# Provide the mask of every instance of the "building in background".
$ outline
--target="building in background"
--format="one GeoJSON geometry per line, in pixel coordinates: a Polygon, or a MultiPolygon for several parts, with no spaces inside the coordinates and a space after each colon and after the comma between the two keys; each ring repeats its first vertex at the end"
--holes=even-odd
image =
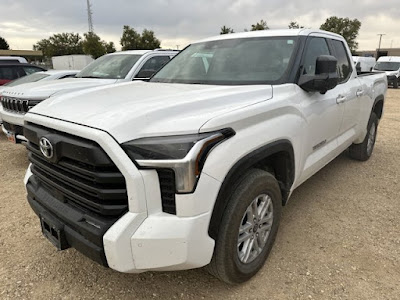
{"type": "Polygon", "coordinates": [[[379,48],[381,49],[372,50],[358,51],[355,53],[359,56],[370,57],[374,57],[377,59],[382,56],[400,56],[400,48],[379,48]]]}

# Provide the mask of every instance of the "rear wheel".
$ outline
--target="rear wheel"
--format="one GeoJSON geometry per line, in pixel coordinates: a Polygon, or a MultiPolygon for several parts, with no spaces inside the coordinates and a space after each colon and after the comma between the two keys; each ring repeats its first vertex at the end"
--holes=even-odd
{"type": "Polygon", "coordinates": [[[393,86],[396,90],[399,86],[399,82],[396,78],[393,83],[393,86]]]}
{"type": "Polygon", "coordinates": [[[212,260],[207,268],[210,273],[223,281],[230,283],[240,283],[246,281],[256,274],[258,270],[262,267],[270,252],[276,236],[280,220],[282,204],[281,192],[277,181],[274,176],[267,172],[257,169],[253,169],[248,172],[234,185],[234,189],[229,200],[227,207],[222,218],[212,260]]]}
{"type": "Polygon", "coordinates": [[[369,120],[367,130],[367,134],[362,143],[360,144],[354,144],[349,147],[349,153],[350,157],[357,160],[364,161],[368,160],[372,154],[374,147],[376,139],[378,122],[378,118],[374,112],[372,112],[369,120]]]}

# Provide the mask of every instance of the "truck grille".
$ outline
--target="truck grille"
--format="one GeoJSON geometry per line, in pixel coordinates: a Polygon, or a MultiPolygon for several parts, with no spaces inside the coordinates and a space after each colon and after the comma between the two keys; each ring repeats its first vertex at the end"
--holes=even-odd
{"type": "Polygon", "coordinates": [[[122,174],[101,147],[93,141],[74,136],[30,123],[24,125],[24,136],[28,139],[27,148],[29,152],[28,156],[31,163],[32,163],[31,170],[37,181],[56,198],[62,202],[67,203],[84,211],[91,212],[104,216],[114,217],[125,213],[128,209],[128,200],[125,180],[122,174]],[[46,158],[40,150],[39,146],[41,137],[45,137],[52,143],[54,155],[51,159],[46,158]]]}
{"type": "Polygon", "coordinates": [[[10,97],[8,97],[2,96],[0,102],[1,100],[1,105],[3,106],[4,110],[25,114],[26,113],[34,106],[41,102],[41,100],[28,100],[10,97]]]}

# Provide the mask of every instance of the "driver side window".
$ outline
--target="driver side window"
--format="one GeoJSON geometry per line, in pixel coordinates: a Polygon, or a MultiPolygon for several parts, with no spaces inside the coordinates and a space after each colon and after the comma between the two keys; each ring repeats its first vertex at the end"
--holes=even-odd
{"type": "Polygon", "coordinates": [[[316,37],[312,37],[310,38],[309,38],[305,54],[303,60],[303,69],[302,74],[313,75],[315,75],[316,64],[316,60],[318,56],[323,55],[330,55],[330,53],[326,40],[323,38],[316,37]]]}
{"type": "Polygon", "coordinates": [[[156,56],[151,58],[142,66],[142,67],[138,73],[135,77],[136,78],[149,78],[168,62],[169,62],[170,58],[169,56],[156,56]]]}

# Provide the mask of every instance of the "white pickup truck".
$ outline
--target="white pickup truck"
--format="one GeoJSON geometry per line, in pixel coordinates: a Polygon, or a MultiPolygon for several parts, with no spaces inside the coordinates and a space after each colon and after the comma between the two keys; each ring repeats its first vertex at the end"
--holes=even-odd
{"type": "Polygon", "coordinates": [[[24,134],[28,141],[30,165],[25,178],[29,204],[39,217],[43,234],[59,249],[74,248],[96,261],[117,271],[133,273],[155,270],[180,270],[207,266],[211,273],[227,283],[239,283],[249,279],[263,266],[277,234],[282,208],[287,202],[294,189],[348,148],[351,158],[364,161],[372,155],[379,121],[382,116],[387,85],[385,73],[358,77],[347,44],[341,36],[318,30],[268,30],[219,36],[191,44],[158,72],[149,82],[135,82],[77,92],[52,98],[34,107],[25,117],[24,134]]]}
{"type": "Polygon", "coordinates": [[[4,89],[0,94],[1,98],[0,117],[3,121],[2,129],[10,141],[17,143],[26,140],[22,134],[25,113],[34,106],[44,100],[54,96],[80,90],[101,86],[136,80],[147,80],[173,57],[179,52],[175,50],[169,50],[157,49],[155,50],[135,50],[118,52],[102,56],[90,64],[77,74],[76,77],[59,81],[41,81],[32,83],[28,83],[4,89]]]}

